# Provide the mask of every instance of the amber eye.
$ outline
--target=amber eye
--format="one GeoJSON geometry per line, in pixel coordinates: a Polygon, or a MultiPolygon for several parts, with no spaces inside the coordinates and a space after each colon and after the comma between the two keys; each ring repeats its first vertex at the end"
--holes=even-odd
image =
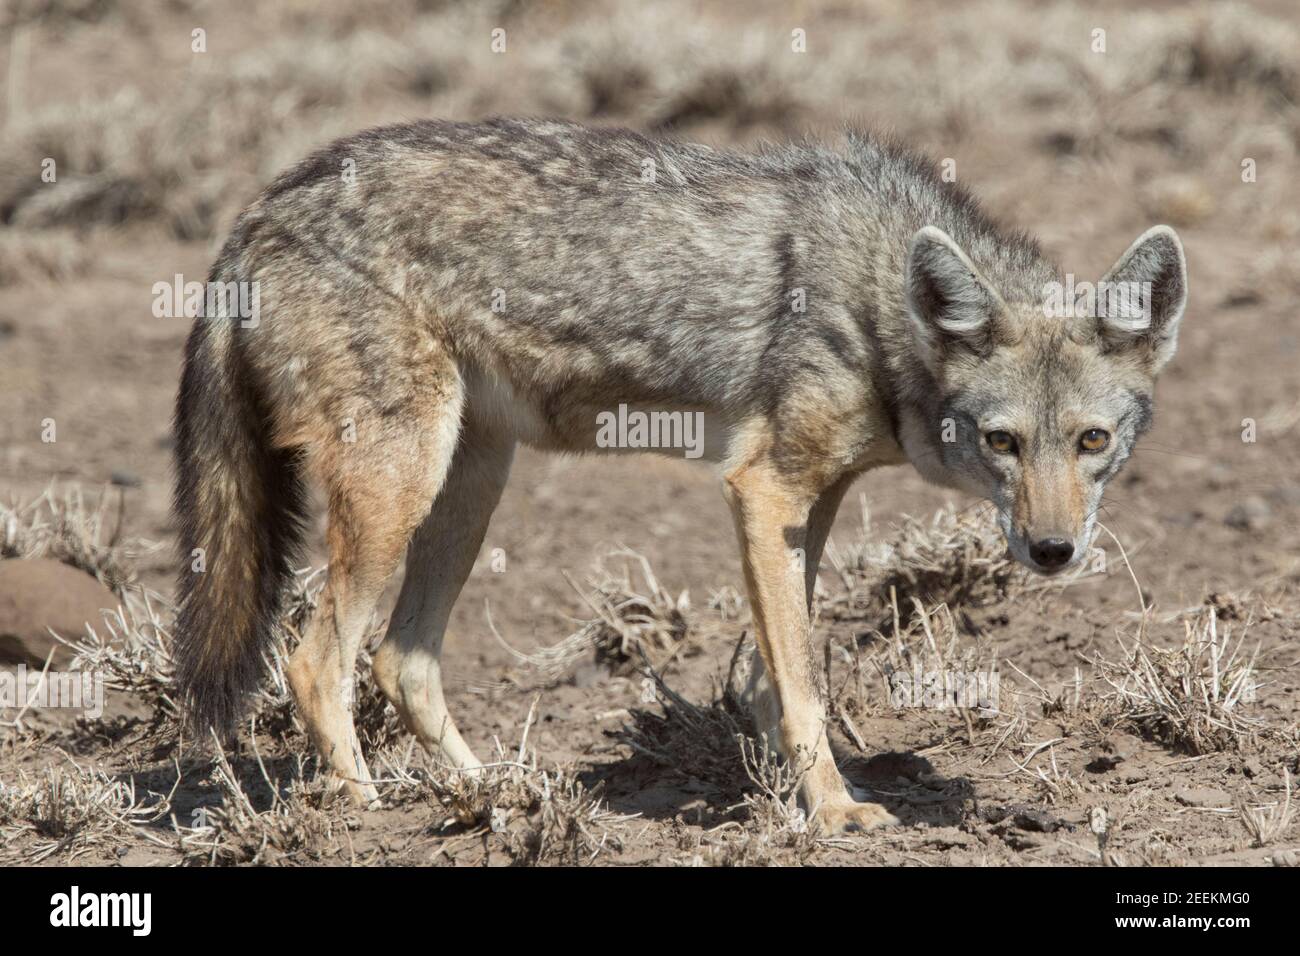
{"type": "Polygon", "coordinates": [[[1109,443],[1110,435],[1106,430],[1093,428],[1084,432],[1080,438],[1079,443],[1080,449],[1087,452],[1099,452],[1105,449],[1109,443]]]}
{"type": "Polygon", "coordinates": [[[1014,454],[1017,449],[1017,444],[1015,438],[1011,434],[1004,431],[993,431],[986,434],[986,440],[990,448],[1001,454],[1014,454]]]}

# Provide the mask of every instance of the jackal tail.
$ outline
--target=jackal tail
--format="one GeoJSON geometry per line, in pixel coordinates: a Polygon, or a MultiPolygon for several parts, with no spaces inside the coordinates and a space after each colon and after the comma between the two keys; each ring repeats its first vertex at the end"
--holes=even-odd
{"type": "MultiPolygon", "coordinates": [[[[290,581],[301,536],[306,501],[296,452],[273,447],[270,439],[271,415],[244,353],[249,336],[240,334],[239,319],[221,315],[197,319],[188,339],[175,414],[176,460],[175,513],[178,520],[182,562],[174,650],[179,699],[188,727],[200,736],[212,729],[223,735],[232,732],[262,676],[285,585],[290,581]]],[[[224,254],[213,269],[210,283],[238,280],[237,255],[224,254]]]]}

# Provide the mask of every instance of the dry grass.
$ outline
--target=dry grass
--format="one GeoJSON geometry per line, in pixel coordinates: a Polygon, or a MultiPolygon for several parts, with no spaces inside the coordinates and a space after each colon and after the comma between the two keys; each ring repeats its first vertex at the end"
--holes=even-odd
{"type": "MultiPolygon", "coordinates": [[[[105,686],[147,706],[152,713],[151,736],[173,736],[180,731],[179,711],[173,696],[173,663],[171,655],[171,629],[176,608],[158,594],[133,586],[125,590],[121,608],[105,612],[103,628],[89,628],[86,634],[69,643],[74,655],[74,667],[104,674],[105,686]]],[[[297,573],[283,604],[278,630],[267,658],[268,677],[259,689],[249,713],[258,730],[278,738],[302,733],[285,676],[285,662],[314,610],[325,580],[325,568],[308,569],[297,573]]],[[[367,752],[393,744],[401,733],[399,720],[373,680],[368,653],[359,654],[355,718],[359,736],[367,752]]],[[[374,641],[383,629],[383,621],[371,619],[366,641],[374,641]]]]}
{"type": "Polygon", "coordinates": [[[1240,821],[1251,838],[1253,848],[1262,848],[1282,838],[1292,823],[1294,814],[1292,803],[1292,785],[1289,771],[1283,767],[1284,781],[1284,796],[1281,801],[1263,805],[1254,804],[1244,799],[1239,800],[1237,806],[1240,821]]]}
{"type": "Polygon", "coordinates": [[[536,752],[529,749],[528,736],[534,720],[534,709],[529,710],[516,752],[508,754],[498,746],[497,759],[475,774],[439,765],[413,769],[400,758],[386,756],[379,765],[386,800],[399,803],[416,801],[435,809],[437,816],[427,829],[438,836],[483,835],[508,855],[514,865],[586,865],[602,854],[622,851],[627,837],[626,827],[636,816],[612,812],[601,799],[601,785],[589,787],[578,779],[572,768],[556,767],[549,771],[539,768],[536,752]]]}
{"type": "MultiPolygon", "coordinates": [[[[298,643],[316,608],[329,571],[325,566],[298,571],[282,604],[279,624],[267,662],[268,677],[261,686],[252,712],[260,730],[280,739],[304,732],[285,675],[286,662],[298,643]]],[[[367,625],[358,656],[354,690],[354,722],[364,752],[368,753],[394,745],[403,734],[399,718],[374,680],[368,647],[376,645],[386,630],[386,622],[373,614],[367,625]]]]}
{"type": "Polygon", "coordinates": [[[1023,748],[1030,726],[1024,702],[1031,697],[1003,671],[995,646],[980,634],[964,628],[946,604],[927,606],[914,598],[910,615],[900,611],[895,591],[889,602],[891,626],[887,632],[869,631],[870,641],[860,636],[847,647],[828,644],[825,669],[830,718],[839,725],[861,754],[870,755],[874,749],[858,729],[858,721],[898,715],[910,710],[925,710],[929,720],[956,723],[944,747],[962,745],[982,751],[981,765],[989,763],[1001,753],[1023,748]]]}
{"type": "Polygon", "coordinates": [[[0,842],[0,861],[9,856],[9,862],[38,863],[56,856],[66,863],[106,843],[113,844],[140,833],[142,828],[163,818],[168,809],[167,803],[153,795],[145,803],[139,799],[133,784],[91,767],[84,767],[65,757],[68,765],[47,768],[34,781],[21,776],[13,786],[0,781],[0,831],[6,838],[0,842]],[[1,848],[16,845],[25,832],[31,838],[23,841],[21,854],[10,855],[1,848]]]}
{"type": "MultiPolygon", "coordinates": [[[[690,617],[690,595],[685,590],[674,596],[661,586],[647,558],[629,549],[620,549],[599,559],[585,589],[564,576],[592,617],[577,620],[578,628],[555,644],[532,651],[520,651],[500,633],[492,619],[490,606],[486,610],[488,628],[521,670],[514,683],[529,688],[551,687],[565,679],[580,660],[591,653],[613,673],[627,675],[647,664],[656,668],[679,652],[688,633],[700,628],[690,617]],[[611,558],[623,562],[615,571],[608,566],[611,558]]],[[[727,620],[728,608],[718,604],[721,620],[727,620]]]]}
{"type": "Polygon", "coordinates": [[[1004,540],[987,509],[960,511],[950,506],[940,510],[925,521],[908,515],[887,541],[880,542],[873,533],[864,497],[862,503],[862,529],[860,537],[843,549],[828,547],[828,557],[844,584],[844,605],[832,608],[832,613],[847,616],[890,607],[894,599],[908,616],[917,601],[923,605],[944,604],[951,608],[988,605],[1004,599],[1025,585],[1028,574],[1009,557],[1004,540]]]}
{"type": "Polygon", "coordinates": [[[643,704],[657,706],[657,711],[644,707],[630,709],[631,722],[622,726],[610,736],[616,741],[680,779],[705,781],[722,793],[738,799],[744,793],[747,775],[737,743],[753,735],[750,719],[726,687],[717,690],[706,704],[700,705],[688,700],[668,686],[657,671],[648,668],[644,673],[650,683],[642,687],[654,695],[644,694],[643,704]]]}
{"type": "Polygon", "coordinates": [[[739,755],[749,786],[735,809],[743,810],[742,821],[729,821],[702,834],[682,862],[688,865],[739,866],[779,866],[806,865],[814,859],[819,849],[829,845],[842,845],[853,841],[825,837],[799,804],[798,791],[808,767],[795,765],[779,758],[771,748],[743,735],[738,737],[739,755]]]}
{"type": "Polygon", "coordinates": [[[877,633],[879,648],[868,656],[856,645],[846,655],[852,667],[837,687],[828,658],[826,679],[831,690],[831,714],[862,754],[872,751],[855,724],[856,719],[923,709],[933,719],[956,723],[947,744],[981,748],[985,765],[1003,751],[1022,748],[1029,730],[1020,689],[1005,676],[993,648],[978,635],[964,631],[947,605],[926,606],[915,599],[910,617],[900,613],[895,595],[891,599],[892,631],[887,635],[877,633]],[[880,676],[876,689],[867,681],[870,670],[880,676]]]}
{"type": "Polygon", "coordinates": [[[1006,544],[989,508],[959,510],[953,506],[944,507],[925,520],[906,515],[890,537],[882,542],[873,532],[864,496],[862,500],[862,529],[858,538],[841,548],[829,542],[826,556],[841,579],[842,594],[829,604],[829,613],[837,619],[885,618],[889,611],[901,608],[904,622],[910,619],[914,608],[943,604],[954,612],[997,604],[1025,591],[1061,588],[1098,571],[1089,561],[1067,574],[1047,580],[1032,580],[1029,572],[1010,557],[1006,544]]]}
{"type": "Polygon", "coordinates": [[[104,688],[117,692],[148,707],[153,715],[151,726],[154,732],[161,732],[164,727],[173,733],[179,722],[179,712],[172,696],[173,666],[170,631],[175,609],[166,600],[151,592],[133,587],[124,594],[122,603],[117,609],[104,611],[102,628],[88,627],[87,632],[69,643],[74,656],[72,668],[104,675],[104,688]]]}
{"type": "MultiPolygon", "coordinates": [[[[209,759],[176,765],[177,773],[115,774],[69,762],[0,787],[0,826],[14,862],[76,859],[148,843],[193,864],[296,864],[401,859],[454,860],[457,847],[472,846],[520,865],[593,863],[635,850],[647,830],[632,815],[611,810],[590,772],[567,766],[543,770],[527,739],[535,718],[530,710],[516,751],[498,750],[495,760],[477,778],[443,766],[413,747],[363,665],[359,676],[357,723],[387,809],[434,810],[393,854],[355,847],[362,818],[334,793],[307,751],[283,677],[283,661],[315,607],[325,572],[320,568],[300,573],[286,602],[269,672],[238,755],[217,742],[204,742],[209,759]],[[192,802],[197,784],[199,806],[176,810],[172,795],[183,786],[192,802]],[[140,797],[141,779],[155,779],[140,797]]],[[[641,556],[622,551],[627,562],[621,574],[599,573],[583,648],[626,648],[619,664],[638,656],[652,695],[611,738],[635,760],[647,761],[673,781],[712,790],[713,822],[675,830],[676,863],[703,865],[788,865],[822,861],[827,852],[860,849],[854,840],[824,837],[797,803],[800,772],[754,739],[730,673],[705,703],[695,703],[668,687],[657,669],[644,669],[650,652],[669,660],[682,642],[676,629],[690,630],[688,600],[665,591],[641,556]]],[[[1194,754],[1241,748],[1279,733],[1249,711],[1249,690],[1258,686],[1256,659],[1243,650],[1252,617],[1236,599],[1217,597],[1181,622],[1183,643],[1166,649],[1154,645],[1152,612],[1146,611],[1132,644],[1120,638],[1121,662],[1089,657],[1093,675],[1078,679],[1070,707],[1043,693],[1043,715],[1075,726],[1128,727],[1194,754]]],[[[831,715],[858,742],[855,718],[879,716],[891,702],[895,676],[924,672],[998,673],[989,645],[965,631],[949,608],[912,599],[911,614],[903,613],[896,583],[887,606],[892,628],[867,656],[860,645],[827,654],[831,715]],[[837,653],[851,665],[846,675],[830,666],[837,653]],[[883,695],[871,691],[873,667],[883,683],[883,695]]],[[[172,607],[135,587],[127,589],[122,608],[76,644],[80,665],[104,672],[107,686],[150,706],[156,735],[175,727],[169,650],[172,607]]],[[[936,730],[958,718],[965,725],[965,751],[985,766],[1000,753],[1018,753],[1009,775],[1026,777],[1034,799],[1044,807],[1068,807],[1087,797],[1091,786],[1055,753],[1056,738],[1030,746],[1023,707],[982,710],[955,700],[936,730]]],[[[955,559],[930,580],[959,584],[947,593],[998,601],[999,585],[979,578],[1000,566],[987,560],[985,528],[957,522],[949,510],[927,525],[909,524],[904,548],[890,544],[895,580],[919,582],[932,554],[916,540],[937,526],[955,559]]],[[[1293,818],[1288,775],[1282,800],[1242,799],[1237,816],[1258,847],[1283,841],[1293,818]]],[[[1115,823],[1098,836],[1097,859],[1114,863],[1124,859],[1112,839],[1122,829],[1115,823]]],[[[732,595],[717,602],[721,624],[735,624],[732,595]]],[[[962,734],[945,730],[946,741],[928,752],[952,751],[962,734]]],[[[1000,678],[1001,699],[1019,694],[1000,678]]],[[[99,553],[83,544],[76,553],[99,553]]]]}
{"type": "Polygon", "coordinates": [[[645,557],[629,549],[622,549],[609,556],[624,561],[620,569],[611,571],[603,561],[599,563],[588,593],[579,592],[584,602],[595,616],[584,622],[578,634],[596,650],[597,659],[617,672],[629,672],[647,662],[653,667],[659,667],[667,657],[675,652],[688,631],[689,594],[684,591],[674,596],[662,587],[645,557]]]}
{"type": "Polygon", "coordinates": [[[1256,653],[1245,653],[1246,626],[1233,644],[1231,627],[1220,627],[1218,609],[1210,605],[1183,622],[1183,641],[1172,647],[1156,647],[1147,640],[1145,620],[1130,645],[1118,634],[1116,639],[1124,656],[1117,662],[1096,655],[1083,657],[1109,689],[1099,694],[1100,710],[1107,722],[1129,725],[1139,732],[1175,748],[1194,754],[1249,749],[1265,729],[1265,721],[1249,712],[1261,686],[1256,653]]]}
{"type": "Polygon", "coordinates": [[[121,597],[136,578],[132,561],[149,547],[143,542],[122,539],[124,495],[104,489],[93,504],[88,504],[80,487],[51,484],[41,496],[24,504],[0,504],[0,558],[49,558],[71,565],[92,575],[121,597]]]}
{"type": "Polygon", "coordinates": [[[301,768],[285,787],[271,777],[261,756],[255,752],[256,763],[271,799],[269,808],[258,811],[218,740],[212,742],[214,760],[211,778],[216,784],[217,800],[192,813],[189,827],[172,818],[178,847],[185,862],[212,865],[319,862],[341,849],[349,831],[360,825],[352,808],[328,803],[320,788],[307,783],[301,768]]]}

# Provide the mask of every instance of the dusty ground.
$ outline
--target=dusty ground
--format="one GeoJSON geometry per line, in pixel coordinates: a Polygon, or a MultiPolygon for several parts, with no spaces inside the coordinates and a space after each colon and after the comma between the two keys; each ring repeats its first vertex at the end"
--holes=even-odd
{"type": "MultiPolygon", "coordinates": [[[[154,282],[202,276],[235,213],[276,171],[317,143],[361,127],[409,117],[549,114],[664,131],[720,145],[809,134],[831,136],[845,120],[893,130],[955,167],[996,215],[1032,230],[1072,272],[1093,279],[1150,223],[1171,222],[1185,240],[1193,289],[1178,356],[1158,388],[1157,426],[1112,488],[1104,520],[1126,551],[1104,534],[1105,569],[1062,588],[1001,591],[982,578],[978,596],[922,593],[928,607],[948,596],[953,620],[933,611],[936,648],[1000,673],[998,714],[892,706],[883,670],[924,643],[915,623],[896,632],[881,578],[898,560],[870,551],[873,543],[918,540],[894,529],[901,517],[974,504],[927,486],[906,469],[877,472],[859,485],[836,525],[817,634],[828,644],[843,770],[904,820],[901,829],[834,841],[818,840],[746,773],[723,689],[748,610],[729,601],[742,582],[727,513],[711,470],[667,459],[560,460],[523,452],[454,617],[445,657],[451,710],[477,753],[523,756],[537,771],[506,766],[479,792],[426,767],[377,706],[364,719],[389,778],[385,810],[360,815],[326,798],[289,709],[268,698],[256,743],[229,755],[229,776],[193,756],[174,763],[163,658],[138,643],[151,627],[126,627],[146,676],[114,694],[108,722],[34,713],[0,732],[0,861],[435,862],[1072,864],[1294,861],[1300,827],[1285,811],[1297,767],[1300,468],[1297,316],[1300,216],[1293,171],[1300,148],[1300,18],[1287,2],[1137,9],[1127,4],[908,3],[719,5],[698,13],[686,2],[395,3],[362,15],[344,4],[57,1],[12,4],[0,35],[6,83],[0,197],[0,493],[15,502],[33,501],[51,481],[120,497],[138,583],[164,596],[155,606],[165,632],[170,589],[169,414],[187,322],[150,314],[154,282]],[[623,545],[645,556],[668,594],[690,593],[679,617],[656,611],[684,640],[646,643],[663,685],[589,647],[549,669],[511,655],[488,626],[524,655],[556,645],[580,629],[593,562],[623,545]],[[1163,723],[1116,667],[1152,662],[1177,713],[1163,723]],[[1208,664],[1208,627],[1255,665],[1208,664]],[[1255,690],[1242,702],[1195,698],[1239,676],[1255,690]],[[43,159],[56,160],[58,183],[41,183],[43,159]],[[793,29],[806,30],[808,53],[790,51],[793,29]],[[489,49],[495,27],[506,29],[506,53],[489,49]],[[872,529],[865,535],[856,492],[869,503],[872,529]],[[191,51],[194,29],[205,30],[206,53],[191,51]]],[[[956,529],[966,543],[981,535],[978,519],[956,529]]]]}

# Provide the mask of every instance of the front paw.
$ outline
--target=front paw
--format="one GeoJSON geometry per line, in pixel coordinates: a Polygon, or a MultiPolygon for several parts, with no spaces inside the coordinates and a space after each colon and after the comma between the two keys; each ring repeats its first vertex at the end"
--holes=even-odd
{"type": "Polygon", "coordinates": [[[862,832],[876,828],[899,825],[900,821],[884,807],[878,804],[866,802],[856,802],[846,798],[842,798],[821,806],[814,815],[813,819],[820,827],[823,833],[827,835],[862,832]]]}

